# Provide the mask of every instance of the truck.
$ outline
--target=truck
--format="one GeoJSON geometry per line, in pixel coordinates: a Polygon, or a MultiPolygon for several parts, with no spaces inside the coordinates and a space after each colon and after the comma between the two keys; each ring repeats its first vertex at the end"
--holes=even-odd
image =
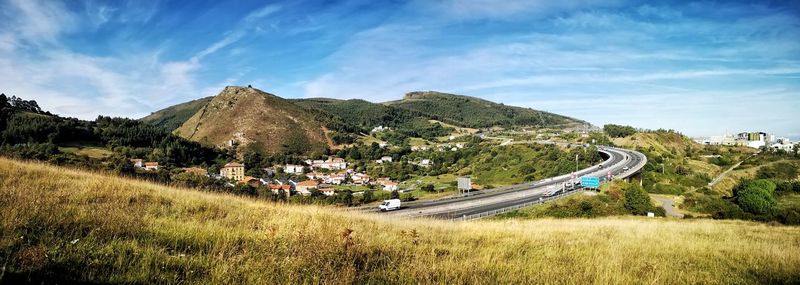
{"type": "Polygon", "coordinates": [[[401,205],[401,201],[398,199],[392,199],[388,200],[384,200],[382,204],[379,205],[379,209],[383,212],[387,211],[396,210],[400,209],[401,205]]]}
{"type": "Polygon", "coordinates": [[[565,189],[561,188],[551,188],[546,192],[544,193],[544,197],[550,197],[558,195],[563,193],[565,189]]]}

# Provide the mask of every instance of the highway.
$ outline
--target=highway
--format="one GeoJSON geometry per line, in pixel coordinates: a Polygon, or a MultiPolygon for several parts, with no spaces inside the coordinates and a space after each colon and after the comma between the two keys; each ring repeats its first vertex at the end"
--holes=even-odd
{"type": "MultiPolygon", "coordinates": [[[[545,198],[545,193],[562,187],[564,183],[572,179],[570,174],[559,176],[529,183],[515,185],[480,193],[472,196],[428,201],[419,201],[404,203],[403,208],[399,210],[388,212],[381,214],[402,217],[427,217],[441,219],[468,219],[472,216],[490,212],[495,212],[512,207],[531,203],[545,198]]],[[[591,176],[598,177],[602,180],[611,175],[612,179],[619,179],[626,178],[640,171],[646,162],[646,157],[641,153],[631,150],[607,147],[599,147],[599,152],[607,159],[600,164],[578,171],[576,176],[591,176]]]]}

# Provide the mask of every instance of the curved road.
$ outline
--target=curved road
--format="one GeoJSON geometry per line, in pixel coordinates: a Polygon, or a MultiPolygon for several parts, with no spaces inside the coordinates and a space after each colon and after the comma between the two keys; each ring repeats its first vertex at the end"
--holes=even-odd
{"type": "MultiPolygon", "coordinates": [[[[454,219],[484,213],[537,201],[545,197],[546,192],[560,188],[563,184],[571,179],[571,175],[567,174],[530,183],[520,184],[507,187],[466,197],[404,203],[403,209],[383,214],[405,217],[430,217],[442,219],[454,219]]],[[[631,150],[607,147],[600,147],[599,150],[603,156],[607,158],[603,163],[578,171],[576,176],[590,176],[599,177],[603,180],[610,175],[614,179],[627,178],[641,170],[646,162],[646,157],[641,153],[631,150]]]]}

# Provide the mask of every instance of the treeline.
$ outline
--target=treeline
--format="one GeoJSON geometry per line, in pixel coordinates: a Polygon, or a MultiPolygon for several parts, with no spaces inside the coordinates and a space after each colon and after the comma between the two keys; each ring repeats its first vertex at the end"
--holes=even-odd
{"type": "Polygon", "coordinates": [[[609,136],[613,138],[618,138],[630,136],[636,133],[638,131],[633,127],[624,125],[606,124],[603,128],[604,132],[609,136]]]}
{"type": "MultiPolygon", "coordinates": [[[[208,165],[223,161],[228,157],[227,153],[179,137],[166,130],[134,120],[123,118],[115,118],[100,116],[93,121],[86,121],[73,118],[64,118],[42,111],[36,102],[23,100],[16,97],[9,98],[0,94],[0,145],[4,154],[21,158],[44,160],[61,154],[57,146],[72,145],[93,146],[102,146],[120,155],[133,158],[140,158],[159,162],[162,166],[208,165]]],[[[59,161],[68,161],[80,159],[63,154],[59,161]]]]}
{"type": "Polygon", "coordinates": [[[561,124],[567,122],[566,118],[561,116],[528,108],[513,107],[464,96],[431,93],[422,95],[412,100],[406,100],[396,103],[396,106],[422,113],[433,119],[460,126],[474,128],[486,128],[496,126],[508,127],[515,126],[549,126],[561,124]]]}

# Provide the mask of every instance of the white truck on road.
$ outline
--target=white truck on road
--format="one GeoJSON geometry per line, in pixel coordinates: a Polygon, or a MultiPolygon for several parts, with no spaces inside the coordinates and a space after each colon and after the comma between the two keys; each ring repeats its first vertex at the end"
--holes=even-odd
{"type": "Polygon", "coordinates": [[[401,201],[398,199],[391,199],[389,200],[384,200],[384,202],[383,203],[379,205],[379,209],[383,212],[387,211],[396,210],[400,209],[401,205],[401,201]]]}

